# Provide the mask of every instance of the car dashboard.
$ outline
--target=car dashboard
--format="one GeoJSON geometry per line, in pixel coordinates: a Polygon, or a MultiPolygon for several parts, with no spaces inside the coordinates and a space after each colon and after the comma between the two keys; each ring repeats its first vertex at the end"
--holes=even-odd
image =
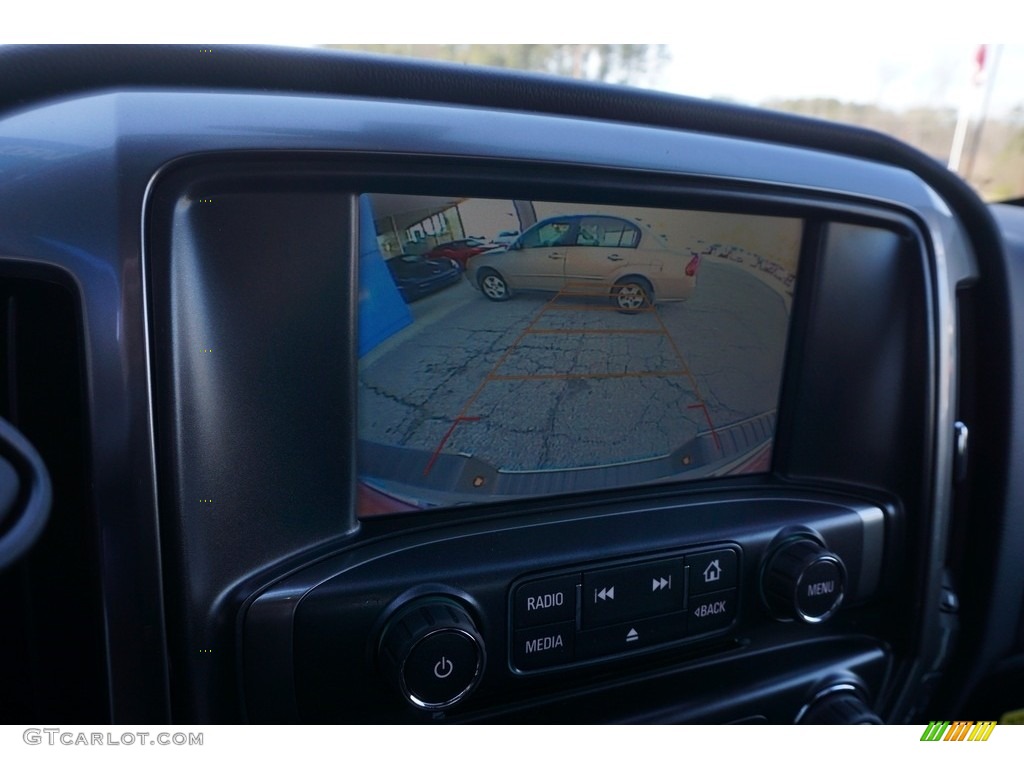
{"type": "Polygon", "coordinates": [[[933,161],[879,134],[730,106],[541,77],[347,55],[252,49],[218,50],[216,68],[190,48],[68,48],[0,51],[0,65],[23,75],[0,106],[0,285],[4,364],[0,412],[35,448],[53,486],[50,521],[33,548],[0,574],[5,615],[2,712],[7,722],[352,723],[917,723],[933,717],[991,719],[1018,707],[1024,665],[1021,485],[1024,213],[1015,205],[987,206],[933,161]],[[460,262],[427,255],[445,242],[469,239],[489,244],[460,262]]]}

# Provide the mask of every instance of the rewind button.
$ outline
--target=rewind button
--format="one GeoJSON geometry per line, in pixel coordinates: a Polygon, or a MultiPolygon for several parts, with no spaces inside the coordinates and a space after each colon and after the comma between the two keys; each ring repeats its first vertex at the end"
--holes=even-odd
{"type": "Polygon", "coordinates": [[[586,572],[582,575],[582,628],[587,629],[680,611],[684,608],[685,580],[682,557],[646,562],[586,572]]]}

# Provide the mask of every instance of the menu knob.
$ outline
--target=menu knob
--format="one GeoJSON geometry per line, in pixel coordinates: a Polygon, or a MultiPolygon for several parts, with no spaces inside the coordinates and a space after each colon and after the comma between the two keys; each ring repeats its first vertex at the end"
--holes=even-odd
{"type": "Polygon", "coordinates": [[[840,558],[808,535],[783,541],[767,558],[762,577],[762,595],[767,606],[774,616],[783,621],[796,620],[812,624],[821,623],[833,615],[843,601],[846,577],[845,568],[840,558]]]}

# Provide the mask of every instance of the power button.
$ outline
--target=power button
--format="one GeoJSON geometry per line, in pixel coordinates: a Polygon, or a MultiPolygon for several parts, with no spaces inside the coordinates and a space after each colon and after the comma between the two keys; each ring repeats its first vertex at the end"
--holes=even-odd
{"type": "Polygon", "coordinates": [[[405,605],[392,616],[381,638],[380,655],[382,670],[391,678],[407,701],[420,708],[434,710],[449,707],[467,696],[478,683],[483,671],[485,659],[483,641],[472,620],[463,607],[453,600],[439,596],[417,600],[405,605]]]}
{"type": "Polygon", "coordinates": [[[403,676],[406,690],[412,701],[420,706],[432,708],[443,706],[459,698],[475,682],[480,664],[479,648],[475,640],[460,630],[441,630],[425,638],[414,647],[404,665],[403,676]]]}
{"type": "Polygon", "coordinates": [[[454,663],[443,655],[440,660],[434,664],[434,677],[441,680],[448,678],[454,670],[454,663]]]}

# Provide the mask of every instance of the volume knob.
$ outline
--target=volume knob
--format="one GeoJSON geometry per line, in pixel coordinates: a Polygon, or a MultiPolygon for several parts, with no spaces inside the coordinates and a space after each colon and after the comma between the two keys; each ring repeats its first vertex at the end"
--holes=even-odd
{"type": "Polygon", "coordinates": [[[845,568],[840,558],[811,537],[800,537],[783,541],[768,557],[762,577],[762,592],[766,605],[775,617],[781,620],[797,620],[812,624],[821,623],[833,615],[843,601],[846,576],[845,568]]]}
{"type": "Polygon", "coordinates": [[[398,609],[388,622],[381,636],[379,659],[382,670],[410,703],[422,709],[437,710],[449,707],[466,697],[477,685],[483,670],[485,658],[483,640],[470,616],[460,604],[449,598],[439,596],[418,599],[398,609]]]}

